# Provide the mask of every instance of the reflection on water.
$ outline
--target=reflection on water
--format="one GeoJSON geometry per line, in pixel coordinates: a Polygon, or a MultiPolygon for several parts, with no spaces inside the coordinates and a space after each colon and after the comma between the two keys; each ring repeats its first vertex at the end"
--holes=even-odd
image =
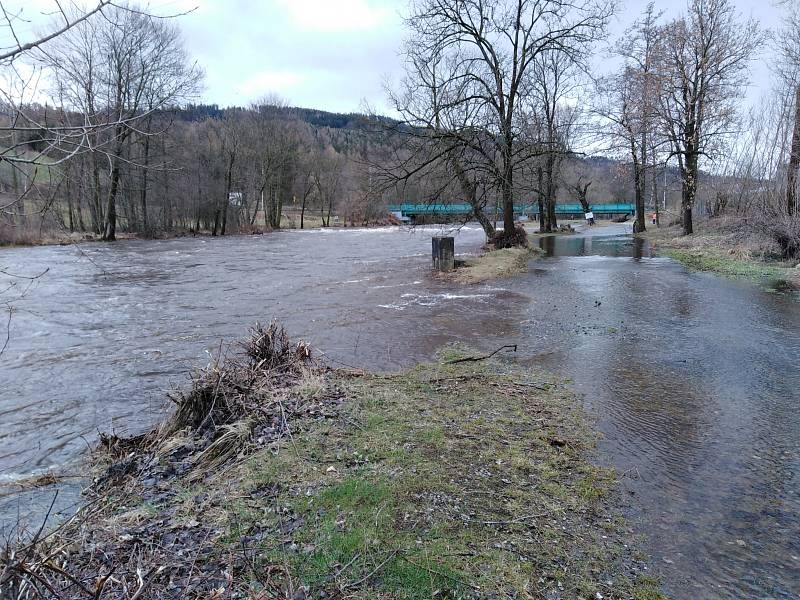
{"type": "Polygon", "coordinates": [[[633,499],[634,518],[647,533],[656,568],[665,574],[669,591],[682,598],[800,597],[800,496],[798,489],[800,446],[800,374],[790,366],[800,360],[800,307],[791,297],[766,293],[755,286],[686,271],[674,262],[657,258],[641,260],[635,246],[625,259],[610,249],[620,238],[602,240],[603,257],[581,258],[585,247],[568,238],[558,238],[553,246],[545,279],[574,305],[556,309],[551,317],[568,324],[570,311],[591,324],[590,334],[566,340],[565,349],[536,360],[573,378],[599,422],[604,438],[599,447],[600,460],[615,465],[633,499]]]}
{"type": "Polygon", "coordinates": [[[639,259],[652,256],[649,245],[645,240],[628,236],[623,237],[619,236],[610,237],[604,236],[580,235],[566,235],[554,234],[538,238],[539,246],[548,257],[571,256],[595,256],[628,257],[639,259]]]}
{"type": "MultiPolygon", "coordinates": [[[[431,358],[437,347],[457,340],[489,351],[506,342],[519,343],[525,361],[540,363],[572,378],[603,433],[597,460],[616,466],[631,500],[631,517],[649,537],[648,547],[671,592],[681,598],[800,597],[800,498],[797,491],[800,468],[800,306],[788,295],[769,293],[751,285],[688,272],[669,259],[652,257],[647,246],[626,236],[603,236],[609,229],[593,228],[588,235],[552,236],[541,240],[546,256],[524,275],[479,286],[461,286],[434,281],[427,275],[431,230],[404,232],[397,229],[283,233],[259,237],[178,240],[83,247],[96,266],[70,247],[0,251],[0,261],[21,271],[51,270],[21,305],[13,323],[12,342],[0,372],[0,471],[9,478],[79,457],[98,430],[140,431],[164,412],[163,389],[184,382],[188,368],[204,363],[220,338],[237,339],[253,321],[280,317],[294,334],[308,338],[333,361],[385,370],[431,358]]],[[[478,227],[463,230],[456,241],[458,253],[479,247],[483,235],[478,227]]],[[[30,496],[5,505],[5,519],[32,500],[30,496]]]]}

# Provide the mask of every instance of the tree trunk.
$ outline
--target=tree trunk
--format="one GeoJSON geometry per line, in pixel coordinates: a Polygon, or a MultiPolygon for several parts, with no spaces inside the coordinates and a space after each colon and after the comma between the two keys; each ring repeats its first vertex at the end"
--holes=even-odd
{"type": "Polygon", "coordinates": [[[682,203],[682,219],[683,235],[689,235],[693,234],[693,220],[692,209],[691,205],[687,203],[682,203]]]}
{"type": "Polygon", "coordinates": [[[228,212],[228,204],[227,199],[223,205],[222,214],[222,218],[220,235],[223,236],[226,234],[228,212]]]}
{"type": "Polygon", "coordinates": [[[638,163],[638,166],[634,160],[634,167],[639,173],[635,175],[636,193],[636,221],[634,225],[634,233],[641,233],[646,231],[646,213],[645,200],[646,178],[647,155],[646,132],[641,134],[640,148],[641,154],[641,159],[638,163]]]}
{"type": "Polygon", "coordinates": [[[689,235],[693,234],[693,206],[696,195],[697,188],[698,166],[698,158],[693,152],[686,157],[683,171],[682,216],[682,229],[683,235],[689,235]]]}
{"type": "Polygon", "coordinates": [[[652,165],[652,176],[651,181],[652,191],[652,195],[654,207],[654,211],[656,223],[656,227],[660,227],[660,215],[658,193],[658,179],[655,158],[652,165]]]}
{"type": "Polygon", "coordinates": [[[640,233],[646,231],[645,220],[644,191],[643,171],[636,152],[633,152],[633,162],[635,193],[635,207],[636,215],[633,229],[635,233],[640,233]]]}
{"type": "Polygon", "coordinates": [[[496,232],[495,226],[490,219],[482,210],[478,209],[473,211],[474,217],[478,221],[485,233],[487,240],[491,240],[494,236],[496,232]]]}
{"type": "Polygon", "coordinates": [[[281,194],[279,189],[276,190],[275,209],[276,207],[275,216],[275,229],[281,229],[282,210],[283,200],[282,202],[283,195],[281,194]]]}
{"type": "Polygon", "coordinates": [[[232,189],[232,173],[234,161],[234,156],[232,153],[229,159],[227,172],[226,173],[226,192],[224,198],[224,202],[222,210],[222,216],[221,235],[224,236],[226,231],[230,194],[232,189]]]}
{"type": "Polygon", "coordinates": [[[71,178],[72,178],[71,170],[68,166],[65,178],[65,189],[68,208],[68,214],[69,230],[71,234],[75,231],[75,219],[73,205],[71,178]]]}
{"type": "Polygon", "coordinates": [[[115,130],[116,143],[112,157],[110,179],[110,185],[107,200],[105,224],[104,232],[102,238],[105,241],[116,241],[117,213],[117,198],[121,174],[121,166],[120,164],[126,136],[122,126],[118,125],[115,130]]]}
{"type": "Polygon", "coordinates": [[[78,192],[75,197],[75,206],[78,227],[81,232],[85,232],[86,231],[82,213],[81,198],[84,192],[85,178],[85,174],[84,170],[85,166],[83,159],[80,162],[80,170],[78,180],[78,192]]]}
{"type": "Polygon", "coordinates": [[[304,193],[301,208],[301,212],[300,229],[304,229],[304,215],[306,207],[308,197],[309,193],[304,193]]]}
{"type": "Polygon", "coordinates": [[[557,193],[557,187],[554,183],[552,186],[551,193],[548,198],[548,204],[547,202],[548,212],[548,219],[551,232],[552,231],[557,231],[558,227],[556,209],[557,199],[556,201],[557,193]]]}
{"type": "Polygon", "coordinates": [[[90,205],[90,211],[92,218],[93,231],[98,234],[102,234],[102,225],[104,218],[102,211],[101,191],[99,165],[96,151],[92,153],[92,201],[90,205]]]}
{"type": "Polygon", "coordinates": [[[261,186],[256,197],[256,207],[254,211],[253,210],[253,215],[250,221],[250,225],[255,227],[258,220],[258,212],[260,206],[263,209],[264,213],[264,227],[268,226],[267,219],[267,206],[264,202],[264,187],[267,185],[265,181],[261,186]]]}
{"type": "Polygon", "coordinates": [[[586,213],[590,212],[591,208],[588,202],[588,190],[592,182],[581,187],[580,180],[575,189],[577,193],[578,199],[581,205],[583,212],[586,213]]]}
{"type": "Polygon", "coordinates": [[[546,231],[547,216],[545,210],[545,206],[543,188],[544,175],[541,165],[537,165],[537,197],[539,212],[539,233],[545,233],[546,231]]]}
{"type": "Polygon", "coordinates": [[[554,184],[555,156],[553,152],[548,152],[545,158],[545,163],[541,177],[542,183],[540,188],[543,196],[543,200],[545,215],[543,232],[548,233],[552,232],[557,228],[557,224],[555,214],[555,188],[554,184]]]}
{"type": "Polygon", "coordinates": [[[506,236],[512,236],[515,230],[514,215],[513,182],[513,168],[511,156],[511,144],[507,143],[506,151],[509,156],[504,157],[504,169],[502,185],[503,218],[504,232],[506,236]]]}
{"type": "Polygon", "coordinates": [[[787,183],[786,204],[788,214],[793,215],[796,209],[797,199],[797,181],[798,169],[800,166],[800,84],[795,88],[795,112],[790,154],[787,175],[787,183]]]}
{"type": "Polygon", "coordinates": [[[140,201],[142,213],[142,224],[143,232],[147,235],[149,228],[147,205],[148,171],[148,167],[150,144],[150,136],[145,133],[142,166],[142,172],[140,196],[140,201]]]}
{"type": "Polygon", "coordinates": [[[200,226],[201,214],[200,216],[201,208],[202,191],[201,184],[201,164],[198,160],[197,170],[196,187],[195,214],[195,225],[194,229],[195,233],[199,232],[200,226]]]}
{"type": "Polygon", "coordinates": [[[109,192],[107,200],[105,229],[102,238],[105,241],[116,241],[116,224],[117,219],[116,206],[116,199],[118,191],[120,178],[119,155],[122,149],[118,147],[118,152],[112,160],[112,167],[111,171],[109,192]]]}
{"type": "Polygon", "coordinates": [[[546,226],[548,232],[557,231],[558,226],[556,212],[557,195],[556,172],[556,153],[550,152],[547,158],[547,167],[545,172],[546,182],[546,197],[545,197],[547,212],[547,217],[546,226]]]}

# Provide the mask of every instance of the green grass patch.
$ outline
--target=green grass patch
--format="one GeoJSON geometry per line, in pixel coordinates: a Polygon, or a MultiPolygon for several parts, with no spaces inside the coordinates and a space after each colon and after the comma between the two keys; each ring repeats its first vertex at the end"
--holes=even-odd
{"type": "MultiPolygon", "coordinates": [[[[536,597],[559,590],[568,598],[604,593],[610,578],[616,591],[631,597],[645,588],[630,577],[631,567],[625,562],[634,552],[624,548],[630,536],[623,521],[605,519],[614,496],[613,473],[589,464],[584,455],[596,440],[565,383],[545,374],[483,362],[422,365],[395,375],[340,378],[337,383],[350,397],[342,423],[314,428],[275,455],[265,452],[250,460],[240,487],[253,490],[268,481],[281,490],[261,512],[229,503],[229,535],[219,542],[235,547],[234,538],[261,524],[281,530],[283,543],[265,553],[266,563],[286,565],[297,586],[355,597],[430,598],[434,596],[514,596],[524,591],[536,597]]],[[[441,356],[449,360],[471,354],[464,348],[443,349],[441,356]]]]}
{"type": "Polygon", "coordinates": [[[735,279],[744,279],[761,282],[768,281],[791,281],[795,275],[795,270],[787,267],[767,264],[753,260],[746,260],[728,256],[723,253],[710,250],[686,250],[669,248],[658,251],[662,254],[676,260],[688,268],[697,271],[711,272],[735,279]]]}

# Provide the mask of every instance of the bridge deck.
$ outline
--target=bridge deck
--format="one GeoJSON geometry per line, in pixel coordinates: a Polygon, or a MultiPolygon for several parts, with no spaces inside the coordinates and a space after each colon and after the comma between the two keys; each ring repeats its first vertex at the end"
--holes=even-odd
{"type": "MultiPolygon", "coordinates": [[[[455,204],[417,204],[406,203],[389,206],[390,211],[400,213],[404,216],[433,215],[469,215],[472,211],[471,205],[465,203],[455,204]]],[[[602,204],[590,204],[592,211],[598,214],[633,214],[635,210],[634,204],[618,203],[606,203],[602,204]]],[[[556,204],[556,215],[577,214],[584,214],[581,204],[556,204]]],[[[515,214],[539,215],[539,209],[538,204],[529,204],[527,205],[515,205],[514,210],[515,214]]]]}

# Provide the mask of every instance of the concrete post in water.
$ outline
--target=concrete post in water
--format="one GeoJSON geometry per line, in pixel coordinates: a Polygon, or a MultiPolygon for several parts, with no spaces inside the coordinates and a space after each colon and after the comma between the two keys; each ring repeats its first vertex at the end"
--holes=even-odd
{"type": "Polygon", "coordinates": [[[432,239],[432,248],[433,268],[436,270],[446,272],[454,269],[454,237],[434,236],[432,239]]]}

